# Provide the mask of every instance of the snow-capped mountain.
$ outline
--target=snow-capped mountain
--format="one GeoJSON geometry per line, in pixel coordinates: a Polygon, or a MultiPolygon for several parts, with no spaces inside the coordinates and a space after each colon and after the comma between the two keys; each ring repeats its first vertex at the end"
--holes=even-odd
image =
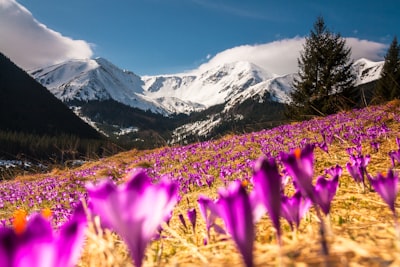
{"type": "Polygon", "coordinates": [[[199,74],[184,74],[169,76],[157,76],[143,77],[146,92],[145,95],[153,99],[173,97],[191,103],[196,103],[200,106],[208,108],[208,107],[224,103],[237,94],[242,92],[254,85],[274,77],[274,75],[249,62],[234,62],[236,63],[225,64],[211,69],[199,74]]]}
{"type": "Polygon", "coordinates": [[[73,60],[41,69],[31,71],[30,74],[39,82],[46,87],[58,98],[64,102],[70,102],[75,100],[87,102],[87,101],[112,99],[123,104],[145,110],[150,110],[154,112],[163,112],[164,109],[155,102],[143,95],[143,82],[139,76],[129,71],[122,70],[106,60],[102,58],[95,59],[73,60]]]}
{"type": "Polygon", "coordinates": [[[255,65],[248,62],[238,62],[224,65],[211,69],[199,74],[184,74],[160,76],[148,76],[140,77],[129,71],[121,70],[103,58],[70,61],[41,69],[34,70],[30,72],[33,77],[48,88],[56,97],[65,102],[76,100],[82,101],[103,100],[111,99],[129,106],[166,115],[184,113],[188,114],[194,111],[200,111],[214,105],[223,103],[254,85],[272,78],[276,77],[255,65]]]}
{"type": "MultiPolygon", "coordinates": [[[[237,125],[240,120],[243,126],[247,123],[252,123],[255,117],[266,116],[262,120],[280,121],[283,117],[283,104],[290,102],[290,93],[293,89],[293,82],[297,74],[291,74],[280,76],[268,72],[257,65],[244,61],[225,64],[203,71],[170,75],[146,76],[140,77],[132,72],[120,69],[106,60],[101,58],[94,59],[75,60],[29,72],[33,77],[49,89],[53,94],[75,110],[77,114],[98,129],[111,135],[122,132],[121,129],[136,129],[128,134],[135,133],[135,140],[141,140],[154,137],[149,136],[147,131],[154,128],[160,140],[169,140],[182,141],[182,136],[207,136],[216,128],[233,120],[237,125]],[[272,114],[252,114],[249,120],[249,110],[256,110],[260,113],[274,113],[272,114]],[[161,127],[165,137],[158,134],[161,127]],[[143,128],[147,134],[139,136],[143,128]],[[193,112],[197,112],[194,117],[190,116],[193,112]],[[129,107],[138,109],[131,111],[129,107]],[[107,107],[100,103],[107,103],[107,107]]],[[[356,85],[366,84],[379,78],[383,62],[374,62],[364,59],[359,59],[354,63],[353,67],[357,77],[356,85]]],[[[119,138],[125,134],[117,134],[115,138],[119,138]]]]}

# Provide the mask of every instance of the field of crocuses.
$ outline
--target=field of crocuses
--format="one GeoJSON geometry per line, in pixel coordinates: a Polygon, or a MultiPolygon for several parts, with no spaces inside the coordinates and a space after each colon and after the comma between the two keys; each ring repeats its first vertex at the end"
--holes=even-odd
{"type": "Polygon", "coordinates": [[[400,159],[400,100],[381,106],[374,106],[248,134],[227,136],[217,140],[176,147],[169,147],[148,151],[133,150],[86,164],[76,169],[54,170],[45,175],[22,176],[0,183],[0,262],[5,266],[279,266],[400,266],[400,230],[397,218],[399,206],[397,201],[400,159]]]}

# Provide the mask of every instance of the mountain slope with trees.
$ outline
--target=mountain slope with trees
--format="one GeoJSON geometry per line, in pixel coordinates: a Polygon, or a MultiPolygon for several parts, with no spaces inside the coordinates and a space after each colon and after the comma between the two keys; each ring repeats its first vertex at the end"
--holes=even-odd
{"type": "Polygon", "coordinates": [[[111,144],[98,132],[75,115],[72,111],[53,95],[49,91],[11,61],[4,55],[0,53],[0,159],[33,159],[57,162],[100,154],[113,149],[111,144]]]}

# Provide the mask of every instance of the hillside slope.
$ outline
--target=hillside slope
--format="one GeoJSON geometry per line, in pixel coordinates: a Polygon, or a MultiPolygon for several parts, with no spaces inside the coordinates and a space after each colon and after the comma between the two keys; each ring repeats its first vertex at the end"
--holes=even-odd
{"type": "Polygon", "coordinates": [[[97,139],[102,136],[91,127],[85,123],[78,117],[67,107],[44,87],[12,62],[0,52],[0,129],[4,131],[13,131],[37,134],[53,135],[68,134],[75,135],[84,138],[93,138],[97,139]]]}
{"type": "MultiPolygon", "coordinates": [[[[54,210],[53,219],[56,225],[84,198],[88,201],[85,187],[86,183],[97,183],[106,176],[119,184],[126,182],[137,168],[143,168],[155,183],[168,178],[179,184],[180,200],[175,207],[168,224],[162,225],[161,239],[153,239],[146,250],[144,265],[173,266],[243,266],[243,260],[230,234],[222,234],[213,227],[208,231],[198,199],[207,198],[214,200],[220,198],[221,188],[226,188],[234,182],[240,181],[250,196],[255,187],[253,176],[255,163],[260,156],[276,157],[281,171],[280,153],[293,153],[293,149],[302,148],[309,144],[315,145],[312,162],[301,158],[297,163],[311,171],[313,185],[320,175],[328,181],[332,180],[332,167],[342,169],[330,208],[329,216],[321,216],[328,229],[326,234],[329,256],[321,255],[320,226],[315,207],[305,211],[304,217],[299,218],[299,226],[292,230],[284,215],[280,218],[282,234],[282,247],[280,248],[269,215],[264,210],[261,217],[254,225],[256,235],[252,255],[254,266],[350,266],[400,266],[400,253],[397,247],[398,239],[392,212],[376,191],[367,187],[363,190],[347,170],[346,165],[353,163],[352,158],[369,159],[365,169],[373,178],[391,168],[398,173],[400,162],[391,162],[389,152],[400,151],[398,143],[400,123],[400,101],[394,101],[385,105],[350,111],[298,123],[283,125],[272,129],[240,135],[229,135],[217,140],[145,151],[133,150],[86,164],[80,168],[54,172],[49,175],[19,177],[14,181],[2,183],[0,192],[6,195],[17,192],[25,202],[15,198],[4,198],[4,209],[0,219],[8,221],[17,206],[29,207],[29,200],[33,199],[35,206],[28,209],[28,213],[45,207],[54,210]],[[196,226],[192,226],[186,215],[189,209],[197,211],[196,226]],[[54,196],[57,191],[57,196],[45,203],[38,202],[38,197],[44,195],[54,196]]],[[[123,240],[117,235],[90,227],[87,232],[87,241],[82,246],[83,252],[79,265],[131,266],[132,261],[123,240]]],[[[293,178],[279,173],[284,189],[282,193],[289,198],[294,194],[293,178]]],[[[231,210],[237,220],[241,220],[244,214],[250,216],[250,210],[239,210],[242,205],[235,205],[231,210]]],[[[210,221],[227,230],[222,220],[210,221]]],[[[398,196],[394,204],[397,213],[400,209],[398,196]]],[[[154,200],[149,198],[148,206],[154,205],[154,200]]],[[[145,199],[148,195],[137,194],[145,199]]]]}

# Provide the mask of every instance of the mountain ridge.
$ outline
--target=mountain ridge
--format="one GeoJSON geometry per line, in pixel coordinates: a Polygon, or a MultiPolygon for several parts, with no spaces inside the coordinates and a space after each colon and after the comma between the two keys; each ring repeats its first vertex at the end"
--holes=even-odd
{"type": "MultiPolygon", "coordinates": [[[[100,131],[112,137],[119,139],[124,137],[113,133],[122,131],[133,140],[143,141],[147,137],[140,133],[141,129],[126,114],[143,118],[141,124],[146,132],[151,131],[167,144],[177,140],[182,141],[181,135],[195,141],[200,136],[204,138],[211,138],[217,133],[216,129],[223,131],[229,131],[234,128],[246,131],[247,125],[257,123],[261,125],[267,125],[284,120],[284,105],[290,102],[290,93],[293,89],[292,84],[298,74],[277,75],[266,71],[262,68],[249,62],[241,61],[224,64],[200,72],[196,72],[150,76],[139,76],[130,71],[120,69],[102,57],[94,59],[77,60],[32,71],[30,73],[36,80],[47,86],[50,91],[75,110],[79,110],[79,115],[100,131]],[[112,104],[112,110],[99,106],[106,101],[112,104]],[[154,128],[149,129],[143,125],[145,121],[154,128]],[[117,112],[117,106],[126,113],[117,112]],[[265,116],[259,112],[268,113],[274,113],[265,116]],[[135,131],[127,131],[123,129],[135,129],[135,131]],[[95,101],[95,105],[89,103],[95,101]],[[162,115],[165,119],[156,114],[162,115]]],[[[383,62],[375,62],[365,59],[359,59],[352,64],[357,77],[356,85],[369,84],[379,78],[383,62]]]]}

